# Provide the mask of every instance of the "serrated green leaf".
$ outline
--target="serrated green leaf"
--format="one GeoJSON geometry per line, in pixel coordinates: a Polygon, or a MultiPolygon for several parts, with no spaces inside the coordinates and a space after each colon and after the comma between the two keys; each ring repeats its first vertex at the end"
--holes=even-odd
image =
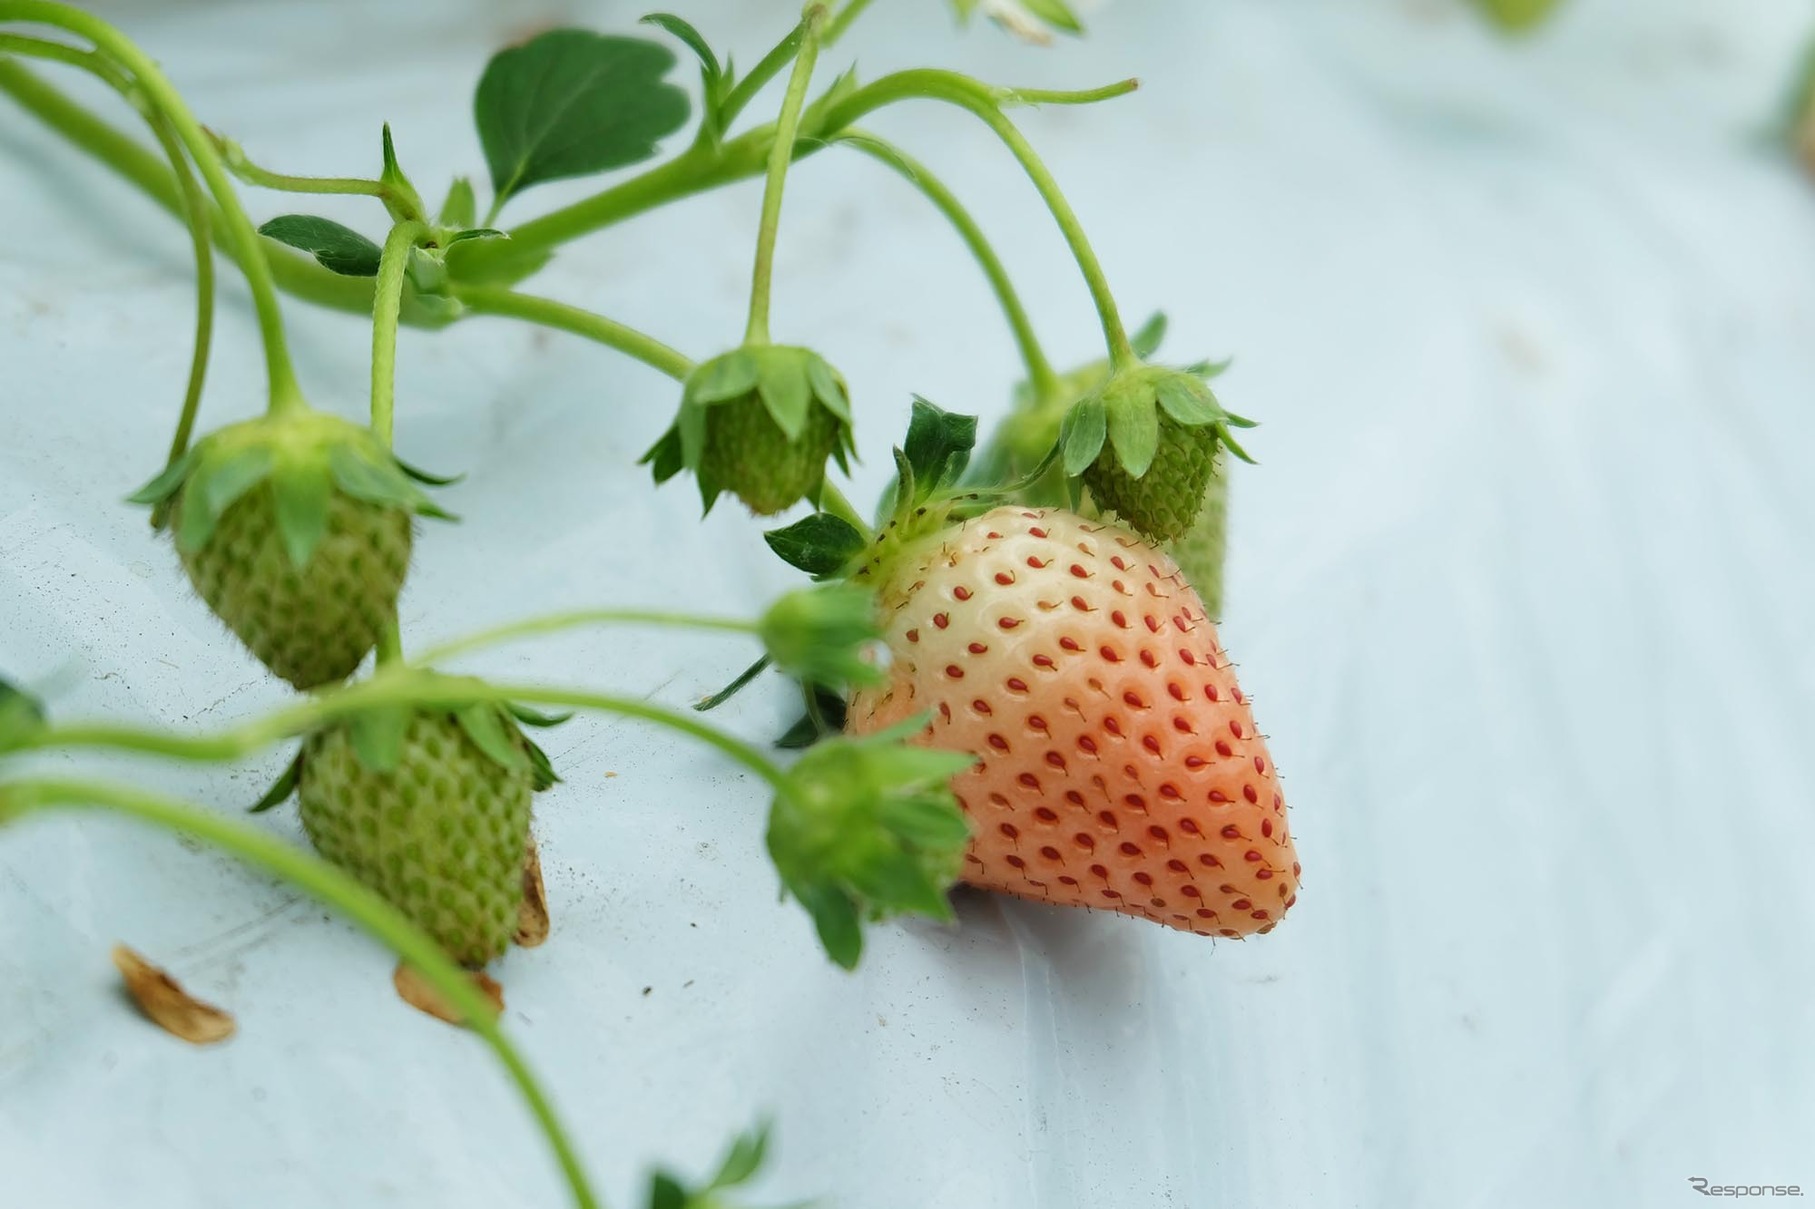
{"type": "Polygon", "coordinates": [[[773,350],[770,355],[761,359],[761,372],[757,388],[766,410],[790,442],[796,441],[805,427],[813,400],[806,367],[801,358],[790,350],[773,350]]]}
{"type": "Polygon", "coordinates": [[[655,12],[643,16],[638,23],[656,26],[666,31],[689,47],[700,61],[705,85],[705,95],[710,98],[715,96],[719,85],[724,76],[724,70],[707,41],[693,25],[679,16],[663,12],[655,12]]]}
{"type": "Polygon", "coordinates": [[[1074,406],[1067,414],[1060,437],[1064,469],[1068,478],[1076,478],[1096,460],[1107,437],[1107,415],[1105,401],[1100,393],[1093,393],[1074,406]]]}
{"type": "Polygon", "coordinates": [[[349,741],[360,764],[368,770],[377,773],[388,773],[395,770],[401,758],[404,741],[412,719],[411,710],[405,705],[364,709],[348,718],[346,723],[349,741]]]}
{"type": "Polygon", "coordinates": [[[1223,414],[1208,389],[1194,379],[1181,374],[1165,377],[1158,382],[1156,389],[1159,405],[1171,419],[1186,427],[1198,427],[1218,420],[1223,414]]]}
{"type": "Polygon", "coordinates": [[[710,359],[697,367],[685,383],[684,394],[687,401],[703,404],[711,404],[746,395],[756,388],[762,373],[762,366],[751,352],[740,348],[710,359]]]}
{"type": "Polygon", "coordinates": [[[1158,411],[1153,398],[1142,392],[1136,395],[1123,395],[1107,408],[1108,437],[1119,464],[1131,476],[1138,479],[1145,475],[1157,453],[1159,441],[1158,411]]]}
{"type": "Polygon", "coordinates": [[[381,258],[381,247],[361,234],[329,219],[307,215],[285,215],[267,221],[259,229],[259,233],[287,245],[309,253],[324,267],[338,274],[353,276],[376,276],[381,258]]]}
{"type": "Polygon", "coordinates": [[[482,752],[496,764],[508,768],[521,766],[526,756],[518,747],[499,708],[490,702],[479,702],[454,710],[454,716],[463,731],[482,752]]]}
{"type": "Polygon", "coordinates": [[[182,485],[194,463],[195,455],[193,449],[168,465],[156,476],[128,498],[126,502],[143,505],[157,505],[172,497],[182,485]]]}
{"type": "Polygon", "coordinates": [[[297,755],[286,767],[284,771],[274,783],[258,801],[248,809],[248,813],[256,814],[266,812],[283,803],[295,792],[302,770],[303,756],[300,750],[297,755]]]}
{"type": "Polygon", "coordinates": [[[915,471],[918,493],[925,495],[955,483],[962,475],[976,442],[978,421],[976,417],[947,412],[923,397],[915,395],[910,423],[903,451],[915,471]]]}
{"type": "Polygon", "coordinates": [[[275,521],[291,565],[299,571],[305,568],[327,531],[333,484],[329,470],[312,459],[283,460],[274,467],[271,476],[275,521]]]}
{"type": "Polygon", "coordinates": [[[547,31],[522,45],[498,52],[486,67],[475,93],[474,114],[496,196],[495,209],[516,192],[543,182],[591,174],[640,162],[655,154],[659,140],[683,126],[691,109],[686,93],[663,80],[677,61],[668,48],[646,40],[601,35],[576,28],[547,31]]]}
{"type": "Polygon", "coordinates": [[[1137,355],[1143,359],[1151,358],[1162,344],[1168,328],[1168,319],[1164,312],[1154,312],[1130,338],[1130,344],[1137,355]]]}
{"type": "Polygon", "coordinates": [[[767,545],[785,562],[813,576],[830,576],[842,569],[866,544],[863,534],[847,521],[833,514],[820,512],[808,516],[790,525],[763,533],[767,545]]]}
{"type": "Polygon", "coordinates": [[[470,179],[464,176],[454,179],[438,213],[437,226],[463,229],[472,227],[477,221],[475,192],[470,179]]]}

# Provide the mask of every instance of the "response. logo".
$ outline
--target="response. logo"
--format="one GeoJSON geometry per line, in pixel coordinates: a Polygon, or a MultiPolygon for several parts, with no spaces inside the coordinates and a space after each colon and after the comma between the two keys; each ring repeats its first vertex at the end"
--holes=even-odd
{"type": "Polygon", "coordinates": [[[1709,1196],[1744,1197],[1799,1197],[1805,1195],[1799,1185],[1765,1185],[1761,1184],[1717,1185],[1702,1177],[1688,1177],[1694,1191],[1709,1196]]]}

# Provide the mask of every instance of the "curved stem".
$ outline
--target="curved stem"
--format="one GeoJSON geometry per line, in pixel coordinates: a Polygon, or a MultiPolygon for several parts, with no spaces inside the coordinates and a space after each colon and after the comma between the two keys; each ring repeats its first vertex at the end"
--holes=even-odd
{"type": "Polygon", "coordinates": [[[624,353],[677,380],[684,381],[693,370],[693,361],[652,337],[606,317],[557,301],[520,293],[501,287],[467,285],[456,282],[451,284],[450,291],[471,313],[518,318],[561,330],[593,340],[624,353]]]}
{"type": "Polygon", "coordinates": [[[91,41],[97,49],[131,72],[147,100],[166,118],[188,151],[219,205],[230,237],[240,247],[240,263],[252,295],[265,351],[273,414],[305,406],[288,354],[274,283],[257,234],[240,204],[212,143],[157,65],[114,27],[84,11],[50,0],[0,0],[0,20],[24,21],[61,28],[91,41]]]}
{"type": "Polygon", "coordinates": [[[509,623],[444,643],[418,655],[414,662],[421,666],[442,662],[453,657],[518,639],[598,624],[644,624],[730,633],[757,634],[760,624],[746,620],[671,613],[657,610],[600,609],[568,611],[509,623]]]}
{"type": "Polygon", "coordinates": [[[393,225],[383,247],[375,285],[371,371],[371,428],[386,446],[393,444],[396,345],[404,282],[410,252],[427,233],[426,225],[407,220],[393,225]]]}
{"type": "Polygon", "coordinates": [[[1062,93],[1039,90],[996,89],[958,73],[933,69],[918,69],[891,74],[862,87],[829,110],[824,118],[827,130],[843,129],[870,111],[908,98],[937,100],[963,107],[984,121],[1010,149],[1040,193],[1059,226],[1088,285],[1100,319],[1113,366],[1118,369],[1138,362],[1104,273],[1076,215],[1058,185],[1028,141],[1002,111],[1001,105],[1023,103],[1089,103],[1126,93],[1136,86],[1134,80],[1085,92],[1062,93]]]}
{"type": "Polygon", "coordinates": [[[873,0],[847,0],[844,6],[829,23],[821,40],[822,47],[829,47],[839,40],[842,36],[870,5],[873,0]]]}
{"type": "Polygon", "coordinates": [[[864,153],[895,170],[919,190],[952,225],[984,272],[1011,329],[1036,397],[1044,397],[1058,390],[1059,377],[1044,353],[1019,295],[1009,277],[1006,268],[978,224],[953,193],[923,165],[891,143],[863,131],[852,129],[840,133],[835,140],[864,153]]]}
{"type": "Polygon", "coordinates": [[[145,791],[102,783],[39,778],[0,786],[0,823],[14,807],[24,811],[55,807],[102,808],[170,831],[203,840],[294,885],[339,912],[414,968],[456,1009],[499,1059],[536,1119],[563,1172],[575,1205],[590,1208],[601,1203],[592,1191],[576,1151],[551,1102],[529,1066],[492,1017],[490,1006],[438,945],[388,903],[338,869],[252,827],[145,791]]]}
{"type": "Polygon", "coordinates": [[[720,129],[728,129],[756,95],[783,67],[795,59],[801,45],[805,26],[801,24],[796,26],[752,68],[750,72],[735,84],[719,108],[720,129]]]}
{"type": "Polygon", "coordinates": [[[236,144],[215,134],[214,140],[229,171],[242,182],[258,187],[296,194],[357,195],[385,198],[393,192],[381,181],[363,178],[312,177],[278,173],[264,168],[248,160],[236,144]]]}
{"type": "Polygon", "coordinates": [[[799,124],[818,51],[818,31],[825,18],[824,5],[810,5],[802,20],[800,45],[778,119],[775,138],[768,157],[767,174],[756,251],[748,321],[745,336],[745,344],[766,344],[769,340],[769,314],[774,254],[787,172],[792,161],[799,124]]]}
{"type": "MultiPolygon", "coordinates": [[[[212,209],[166,116],[148,105],[141,113],[164,154],[180,194],[182,213],[191,235],[197,287],[195,334],[183,401],[166,465],[174,464],[187,450],[196,420],[210,356],[214,312],[215,270],[210,238],[212,209]]],[[[0,52],[30,55],[83,69],[97,76],[131,103],[135,100],[132,81],[114,64],[99,53],[48,40],[0,33],[0,52]]],[[[167,505],[159,505],[152,513],[153,527],[162,527],[167,505]]]]}
{"type": "Polygon", "coordinates": [[[841,518],[854,527],[863,537],[867,545],[875,535],[869,523],[838,488],[829,482],[822,484],[819,505],[821,510],[841,518]]]}

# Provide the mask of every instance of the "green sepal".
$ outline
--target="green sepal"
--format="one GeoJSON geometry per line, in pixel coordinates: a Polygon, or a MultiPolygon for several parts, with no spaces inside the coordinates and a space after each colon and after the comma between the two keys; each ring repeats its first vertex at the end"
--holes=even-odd
{"type": "Polygon", "coordinates": [[[810,915],[823,948],[834,962],[847,971],[855,969],[861,958],[863,943],[861,920],[856,902],[849,893],[838,887],[829,885],[804,885],[790,890],[810,915]]]}
{"type": "Polygon", "coordinates": [[[649,1209],[689,1209],[689,1196],[683,1183],[670,1173],[658,1170],[650,1175],[650,1187],[647,1205],[649,1209]]]}
{"type": "Polygon", "coordinates": [[[480,751],[495,763],[506,768],[522,767],[527,757],[515,740],[512,727],[507,723],[505,713],[495,704],[488,702],[477,702],[454,710],[453,715],[462,730],[480,751]]]}
{"type": "Polygon", "coordinates": [[[328,469],[312,459],[281,460],[273,469],[271,477],[275,521],[291,565],[299,571],[306,567],[313,553],[327,532],[333,482],[328,469]]]}
{"type": "Polygon", "coordinates": [[[574,715],[571,711],[555,714],[545,713],[523,704],[514,702],[506,704],[505,709],[520,724],[542,729],[552,728],[563,724],[572,719],[574,715]]]}
{"type": "Polygon", "coordinates": [[[532,791],[542,792],[561,782],[562,778],[558,775],[545,751],[537,744],[519,732],[519,738],[523,746],[523,751],[529,762],[532,775],[532,791]]]}
{"type": "Polygon", "coordinates": [[[765,648],[777,669],[802,681],[838,690],[878,683],[886,677],[870,653],[882,638],[874,593],[870,588],[847,582],[836,582],[786,593],[765,611],[757,629],[765,648]]]}
{"type": "Polygon", "coordinates": [[[810,515],[790,525],[765,532],[764,539],[775,554],[790,565],[817,578],[835,576],[867,545],[864,535],[849,522],[834,514],[819,512],[810,515]]]}
{"type": "Polygon", "coordinates": [[[1130,337],[1130,344],[1137,355],[1144,360],[1151,357],[1156,353],[1163,342],[1170,322],[1164,312],[1155,311],[1130,337]]]}
{"type": "Polygon", "coordinates": [[[233,449],[220,459],[200,458],[184,487],[182,521],[178,538],[179,548],[187,552],[198,550],[205,544],[225,511],[270,474],[274,462],[270,447],[254,445],[233,449]]]}
{"type": "Polygon", "coordinates": [[[752,1129],[734,1139],[733,1143],[708,1187],[708,1191],[724,1190],[746,1183],[761,1169],[766,1157],[772,1130],[768,1121],[762,1121],[752,1129]]]}
{"type": "Polygon", "coordinates": [[[814,393],[810,385],[807,370],[801,359],[785,348],[768,348],[756,352],[760,368],[757,390],[766,410],[791,443],[797,441],[807,421],[809,409],[814,400],[814,393]]]}
{"type": "Polygon", "coordinates": [[[193,447],[179,458],[169,464],[155,477],[127,498],[128,503],[149,506],[159,505],[172,498],[183,484],[193,467],[196,455],[193,447]]]}
{"type": "Polygon", "coordinates": [[[508,232],[492,228],[471,228],[458,231],[447,237],[443,244],[446,249],[465,242],[479,240],[506,240],[510,238],[508,232]]]}
{"type": "Polygon", "coordinates": [[[439,487],[453,485],[463,481],[466,476],[462,473],[445,476],[436,475],[421,469],[393,455],[393,459],[400,470],[409,478],[420,484],[439,487]]]}
{"type": "Polygon", "coordinates": [[[367,708],[351,715],[346,722],[349,741],[360,764],[370,771],[383,774],[393,771],[399,764],[406,735],[412,719],[412,711],[408,706],[398,705],[367,708]]]}
{"type": "Polygon", "coordinates": [[[978,423],[977,417],[948,412],[921,396],[915,395],[903,453],[915,472],[916,487],[913,495],[917,502],[960,481],[976,443],[978,423]]]}
{"type": "Polygon", "coordinates": [[[704,94],[708,101],[707,108],[709,113],[715,106],[711,103],[716,99],[720,83],[724,79],[725,71],[715,53],[696,27],[679,16],[663,12],[652,12],[640,18],[638,23],[655,26],[674,36],[694,52],[701,65],[704,94]]]}
{"type": "Polygon", "coordinates": [[[848,388],[842,376],[822,357],[809,353],[805,360],[807,376],[814,395],[825,407],[848,426],[853,422],[850,406],[848,388]]]}
{"type": "Polygon", "coordinates": [[[1102,395],[1100,390],[1087,396],[1076,404],[1066,416],[1060,437],[1064,470],[1067,476],[1073,478],[1083,473],[1098,457],[1107,437],[1107,410],[1102,395]]]}
{"type": "Polygon", "coordinates": [[[696,711],[707,712],[717,708],[734,697],[771,666],[771,657],[765,654],[747,668],[728,684],[716,692],[696,703],[693,707],[696,711]]]}
{"type": "Polygon", "coordinates": [[[1222,413],[1209,387],[1192,376],[1181,374],[1162,379],[1157,386],[1158,405],[1175,421],[1183,426],[1194,427],[1214,422],[1222,413]]]}
{"type": "Polygon", "coordinates": [[[296,790],[300,779],[304,757],[300,750],[274,783],[259,800],[248,809],[248,813],[257,814],[266,812],[288,800],[296,790]]]}
{"type": "Polygon", "coordinates": [[[756,387],[761,375],[761,368],[756,357],[748,349],[738,348],[702,363],[689,376],[683,389],[686,402],[708,404],[740,397],[747,394],[756,387]]]}
{"type": "Polygon", "coordinates": [[[822,686],[802,685],[806,707],[802,715],[789,729],[776,739],[775,746],[782,750],[798,751],[812,747],[823,739],[843,733],[848,708],[845,697],[822,686]]]}
{"type": "Polygon", "coordinates": [[[391,130],[388,123],[382,125],[382,167],[380,181],[390,189],[393,196],[387,195],[381,199],[391,219],[397,223],[424,220],[423,205],[419,194],[399,164],[396,154],[391,130]]]}
{"type": "Polygon", "coordinates": [[[664,483],[684,469],[683,441],[678,423],[671,426],[639,460],[638,464],[651,466],[653,479],[657,484],[664,483]]]}
{"type": "Polygon", "coordinates": [[[463,176],[455,178],[439,210],[436,222],[441,227],[461,229],[470,228],[477,220],[475,191],[470,178],[463,176]]]}
{"type": "Polygon", "coordinates": [[[0,752],[12,750],[28,735],[46,725],[47,713],[44,704],[40,698],[15,686],[4,678],[0,678],[0,752]]]}

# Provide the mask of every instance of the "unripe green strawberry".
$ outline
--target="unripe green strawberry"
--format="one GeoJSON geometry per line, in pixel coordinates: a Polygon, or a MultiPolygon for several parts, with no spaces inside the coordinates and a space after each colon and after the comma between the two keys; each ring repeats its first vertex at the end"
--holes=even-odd
{"type": "Polygon", "coordinates": [[[841,376],[824,360],[806,348],[774,345],[746,345],[699,365],[686,381],[681,408],[673,426],[643,458],[660,484],[686,468],[694,472],[708,512],[721,492],[732,491],[757,515],[778,514],[802,499],[818,499],[828,457],[848,472],[848,457],[853,451],[848,391],[841,376]]]}
{"type": "Polygon", "coordinates": [[[1194,371],[1139,364],[1114,373],[1103,385],[1079,401],[1066,418],[1060,441],[1065,471],[1087,488],[1096,504],[1155,542],[1172,542],[1189,531],[1202,508],[1220,448],[1249,461],[1228,428],[1253,426],[1250,422],[1223,409],[1208,385],[1194,371]]]}
{"type": "Polygon", "coordinates": [[[813,406],[799,435],[791,440],[773,418],[759,395],[753,392],[714,408],[709,414],[704,447],[698,472],[702,482],[713,481],[735,494],[757,515],[775,515],[816,492],[824,476],[825,463],[837,448],[840,420],[823,407],[813,406]]]}
{"type": "Polygon", "coordinates": [[[470,966],[480,966],[504,953],[516,929],[536,776],[522,736],[496,706],[480,705],[459,711],[378,711],[313,734],[307,741],[300,762],[298,790],[303,827],[318,850],[399,909],[440,943],[452,958],[470,966]],[[475,740],[473,711],[484,712],[487,748],[475,740]]]}
{"type": "Polygon", "coordinates": [[[306,409],[232,425],[205,438],[136,496],[134,501],[168,508],[179,555],[199,595],[263,663],[300,690],[346,679],[376,643],[394,611],[411,555],[413,514],[443,515],[410,480],[434,481],[403,466],[367,429],[306,409]]]}
{"type": "MultiPolygon", "coordinates": [[[[303,567],[295,567],[278,538],[273,491],[264,484],[241,497],[221,516],[210,540],[198,550],[178,552],[195,590],[258,659],[275,674],[302,690],[347,679],[374,647],[391,617],[407,572],[412,546],[411,516],[402,507],[374,505],[336,492],[330,496],[326,532],[303,567]]],[[[180,528],[185,500],[180,492],[173,505],[172,519],[180,528]]]]}
{"type": "Polygon", "coordinates": [[[1203,496],[1202,505],[1196,519],[1186,532],[1164,547],[1176,562],[1183,577],[1197,592],[1209,617],[1214,620],[1222,616],[1223,584],[1228,512],[1228,487],[1223,458],[1217,457],[1203,496]]]}
{"type": "Polygon", "coordinates": [[[1082,478],[1099,508],[1123,520],[1160,543],[1170,543],[1187,535],[1202,509],[1207,487],[1215,475],[1215,465],[1221,442],[1214,430],[1206,426],[1186,427],[1161,414],[1158,424],[1158,444],[1150,466],[1137,478],[1122,466],[1113,448],[1107,443],[1082,478]]]}

